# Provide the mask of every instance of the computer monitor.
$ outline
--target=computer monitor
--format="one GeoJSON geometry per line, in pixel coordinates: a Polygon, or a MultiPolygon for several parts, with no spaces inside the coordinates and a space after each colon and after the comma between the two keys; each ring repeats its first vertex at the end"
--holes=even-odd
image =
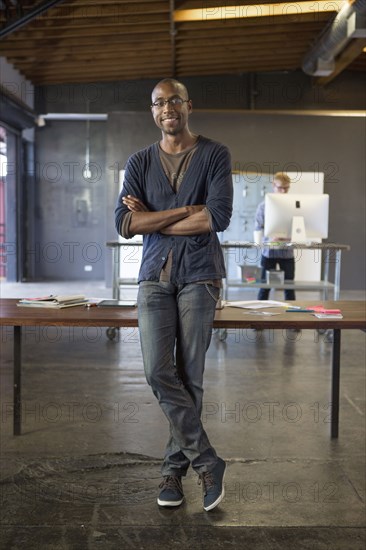
{"type": "Polygon", "coordinates": [[[295,242],[308,242],[314,239],[320,239],[327,238],[328,234],[329,195],[325,194],[291,194],[269,193],[265,195],[265,217],[264,236],[272,240],[285,239],[295,242]]]}

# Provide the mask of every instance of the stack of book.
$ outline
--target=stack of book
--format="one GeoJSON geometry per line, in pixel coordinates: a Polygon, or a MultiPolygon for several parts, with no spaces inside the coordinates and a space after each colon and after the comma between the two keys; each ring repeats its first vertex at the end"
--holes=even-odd
{"type": "Polygon", "coordinates": [[[42,307],[58,309],[62,308],[69,307],[77,306],[86,304],[88,301],[84,295],[51,295],[49,296],[20,299],[16,306],[25,307],[42,307]]]}

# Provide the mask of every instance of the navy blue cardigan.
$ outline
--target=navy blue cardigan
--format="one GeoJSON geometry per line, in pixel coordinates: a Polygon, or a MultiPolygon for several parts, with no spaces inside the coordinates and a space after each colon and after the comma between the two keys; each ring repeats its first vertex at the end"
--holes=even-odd
{"type": "Polygon", "coordinates": [[[188,205],[205,204],[211,213],[213,231],[209,233],[186,236],[168,236],[157,232],[143,236],[143,252],[138,281],[148,280],[159,281],[160,272],[167,258],[169,251],[173,248],[173,259],[171,275],[171,283],[182,284],[211,279],[220,279],[226,275],[222,252],[216,232],[225,230],[229,224],[232,212],[233,189],[232,184],[230,153],[224,145],[200,136],[196,150],[181,184],[178,193],[174,192],[164,171],[159,156],[159,145],[156,143],[132,155],[127,162],[123,187],[118,199],[115,215],[116,228],[120,234],[123,218],[129,210],[122,202],[122,196],[131,195],[141,199],[151,212],[176,208],[188,205]]]}

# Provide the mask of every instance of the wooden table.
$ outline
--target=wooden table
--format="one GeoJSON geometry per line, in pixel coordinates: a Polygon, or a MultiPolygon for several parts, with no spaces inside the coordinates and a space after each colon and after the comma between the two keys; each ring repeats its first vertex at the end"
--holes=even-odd
{"type": "MultiPolygon", "coordinates": [[[[214,328],[221,329],[280,329],[297,328],[303,330],[333,329],[333,339],[331,397],[332,406],[331,415],[331,438],[337,438],[339,429],[340,354],[341,350],[341,331],[351,329],[366,330],[366,320],[365,301],[338,301],[334,302],[321,302],[327,308],[341,308],[343,319],[319,319],[309,313],[289,313],[282,310],[271,308],[270,311],[281,311],[280,315],[265,317],[245,313],[239,308],[225,308],[216,312],[214,328]]],[[[21,328],[26,326],[121,327],[138,327],[137,308],[103,308],[93,307],[88,309],[83,306],[59,309],[17,307],[17,299],[0,299],[0,325],[13,327],[14,333],[14,350],[13,363],[14,385],[13,402],[14,406],[13,419],[13,435],[21,435],[21,354],[22,339],[21,328]]],[[[314,302],[296,301],[291,304],[305,307],[314,304],[314,302]]]]}

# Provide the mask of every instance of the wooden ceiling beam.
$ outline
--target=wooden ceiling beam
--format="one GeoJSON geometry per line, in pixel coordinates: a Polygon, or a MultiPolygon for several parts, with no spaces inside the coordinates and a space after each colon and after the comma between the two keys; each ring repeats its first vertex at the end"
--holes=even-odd
{"type": "Polygon", "coordinates": [[[329,21],[334,17],[334,13],[328,12],[320,13],[314,12],[313,14],[308,14],[281,16],[274,16],[255,18],[239,18],[227,20],[187,22],[178,22],[177,27],[178,33],[192,31],[198,31],[202,28],[216,30],[223,28],[227,29],[234,28],[245,28],[255,26],[261,27],[265,25],[273,29],[280,25],[295,26],[306,23],[310,23],[319,24],[322,29],[325,23],[329,21]]]}
{"type": "Polygon", "coordinates": [[[178,60],[177,63],[177,67],[178,71],[191,68],[192,70],[199,67],[207,69],[213,69],[220,64],[227,67],[245,65],[253,65],[262,63],[264,61],[270,64],[282,61],[280,62],[294,61],[301,62],[301,58],[296,53],[281,52],[270,58],[264,54],[254,58],[246,57],[231,59],[221,60],[223,59],[218,59],[216,63],[210,63],[206,61],[202,64],[198,59],[190,63],[178,60]]]}
{"type": "MultiPolygon", "coordinates": [[[[308,45],[312,37],[312,33],[302,33],[300,37],[295,41],[293,37],[281,36],[273,36],[267,40],[260,36],[252,37],[236,37],[232,39],[228,38],[222,38],[215,41],[214,51],[216,52],[222,47],[230,49],[236,49],[242,47],[247,47],[253,49],[258,46],[264,45],[270,49],[274,45],[284,45],[287,47],[291,47],[296,44],[308,45]]],[[[193,52],[198,49],[207,49],[207,41],[191,41],[193,42],[182,45],[180,42],[177,46],[177,53],[193,52]]]]}
{"type": "Polygon", "coordinates": [[[110,81],[133,79],[153,78],[156,79],[171,75],[169,66],[152,67],[145,67],[144,69],[136,68],[129,68],[118,71],[108,71],[100,72],[97,78],[95,78],[95,72],[90,72],[86,71],[77,73],[62,73],[59,75],[39,75],[34,78],[34,85],[59,84],[68,84],[77,83],[81,81],[89,82],[110,81]]]}
{"type": "Polygon", "coordinates": [[[9,54],[7,57],[9,61],[16,62],[23,65],[27,65],[36,62],[40,63],[73,62],[87,58],[100,59],[108,58],[111,55],[115,57],[118,56],[121,61],[126,57],[133,55],[136,57],[147,54],[150,54],[152,50],[159,49],[159,54],[170,55],[170,44],[156,42],[148,44],[141,44],[138,50],[132,47],[126,48],[122,45],[118,47],[114,45],[106,47],[99,51],[93,51],[90,47],[86,48],[75,48],[67,50],[57,50],[51,53],[43,52],[37,54],[32,51],[29,55],[9,54]]]}
{"type": "MultiPolygon", "coordinates": [[[[142,43],[150,43],[155,40],[160,41],[170,41],[169,34],[165,32],[155,33],[145,33],[142,40],[141,34],[129,34],[125,33],[120,35],[113,35],[108,38],[108,45],[132,45],[137,47],[142,43]]],[[[56,38],[52,41],[47,39],[48,43],[58,49],[61,48],[67,50],[74,47],[89,47],[102,48],[106,46],[106,41],[104,36],[92,36],[88,37],[84,37],[81,42],[77,37],[68,39],[56,38]]],[[[30,51],[45,52],[45,46],[41,40],[20,40],[14,41],[7,40],[0,43],[0,52],[4,55],[11,53],[24,52],[29,54],[30,51]]]]}
{"type": "Polygon", "coordinates": [[[288,49],[281,49],[277,48],[272,51],[270,56],[268,55],[268,51],[264,48],[255,52],[238,52],[234,55],[216,53],[214,61],[210,58],[208,54],[192,59],[192,57],[177,57],[177,67],[187,66],[191,65],[192,66],[203,65],[212,66],[219,62],[226,63],[233,63],[244,60],[253,60],[264,58],[269,60],[284,59],[291,57],[295,57],[301,59],[303,54],[303,48],[295,48],[290,50],[290,55],[288,49]]]}
{"type": "MultiPolygon", "coordinates": [[[[169,13],[167,10],[164,14],[156,13],[152,13],[147,16],[143,13],[137,14],[132,14],[127,17],[110,16],[106,16],[102,14],[94,17],[85,16],[81,17],[75,17],[70,20],[50,19],[40,19],[33,23],[28,25],[27,33],[38,33],[40,28],[46,32],[58,32],[62,33],[69,30],[104,27],[109,26],[120,28],[126,28],[139,25],[148,26],[154,25],[169,24],[169,13]]],[[[230,33],[231,28],[237,31],[241,31],[253,28],[260,29],[262,33],[267,32],[278,32],[281,27],[289,29],[302,25],[310,24],[319,31],[324,27],[324,22],[314,18],[308,21],[299,20],[296,25],[285,21],[261,21],[260,19],[250,20],[245,20],[246,24],[236,24],[232,26],[223,25],[215,27],[210,27],[204,23],[199,23],[195,28],[190,30],[176,24],[175,25],[177,36],[207,33],[211,33],[216,36],[220,33],[230,33]]]]}
{"type": "Polygon", "coordinates": [[[169,13],[165,12],[164,14],[150,14],[144,17],[143,14],[139,15],[132,15],[127,17],[109,16],[103,15],[92,17],[81,17],[66,19],[54,19],[50,18],[46,19],[37,19],[34,23],[30,23],[23,32],[34,32],[40,29],[51,30],[59,32],[70,29],[92,27],[98,27],[110,25],[114,26],[127,27],[133,25],[138,25],[142,24],[146,25],[157,24],[161,21],[166,23],[169,18],[169,13]]]}
{"type": "MultiPolygon", "coordinates": [[[[289,58],[294,59],[295,57],[300,65],[303,54],[303,49],[292,50],[290,55],[285,51],[275,49],[272,56],[268,56],[266,51],[259,51],[255,54],[246,53],[228,56],[219,55],[215,56],[215,62],[211,62],[209,57],[201,57],[194,60],[186,58],[177,58],[176,64],[179,71],[182,67],[193,68],[198,66],[203,67],[213,67],[220,63],[224,65],[236,64],[240,64],[244,62],[254,62],[257,60],[265,59],[269,62],[281,60],[283,63],[289,58]]],[[[37,62],[25,64],[19,63],[18,68],[22,73],[32,75],[32,79],[36,77],[40,74],[58,74],[60,71],[68,73],[76,73],[85,68],[92,68],[97,76],[101,70],[120,65],[118,56],[107,59],[89,59],[79,60],[74,63],[62,63],[62,68],[55,66],[55,64],[40,64],[37,62]]],[[[153,55],[142,59],[136,58],[124,59],[123,68],[135,67],[142,68],[151,66],[155,59],[153,55]]],[[[157,62],[158,67],[161,63],[168,64],[170,57],[168,53],[157,62]]]]}
{"type": "Polygon", "coordinates": [[[145,17],[151,14],[169,14],[169,6],[166,1],[149,2],[143,1],[134,3],[118,2],[108,3],[100,2],[83,4],[79,2],[71,4],[65,2],[61,5],[51,9],[40,19],[43,21],[56,20],[72,20],[78,18],[82,19],[99,17],[97,18],[109,17],[124,18],[133,15],[139,14],[145,17]]]}
{"type": "MultiPolygon", "coordinates": [[[[70,72],[84,66],[94,66],[94,68],[100,67],[100,68],[112,66],[116,65],[120,65],[120,56],[118,54],[100,58],[87,58],[70,61],[66,60],[62,62],[61,69],[70,72]]],[[[60,70],[60,66],[57,66],[57,63],[40,63],[36,60],[36,61],[29,63],[18,62],[18,70],[25,71],[30,71],[35,75],[41,72],[52,70],[55,73],[60,70]]],[[[157,59],[153,52],[148,53],[143,56],[137,56],[129,55],[124,58],[123,66],[125,67],[131,65],[142,66],[148,66],[157,59]]],[[[170,57],[170,52],[168,51],[163,54],[156,63],[158,65],[160,61],[165,63],[170,57]]]]}
{"type": "MultiPolygon", "coordinates": [[[[59,48],[49,51],[45,49],[39,50],[30,50],[19,52],[8,52],[7,57],[9,61],[26,66],[36,62],[42,63],[73,62],[87,58],[101,59],[108,58],[111,54],[121,56],[121,62],[125,56],[135,55],[139,56],[152,51],[159,51],[159,55],[168,55],[171,49],[170,40],[158,41],[135,44],[106,44],[100,49],[97,44],[93,47],[83,45],[65,48],[59,48]]],[[[306,48],[309,42],[306,36],[294,44],[284,38],[273,39],[270,45],[263,44],[261,40],[256,41],[248,39],[242,42],[234,40],[230,42],[218,41],[215,45],[215,54],[221,50],[232,53],[253,50],[264,47],[268,50],[269,49],[285,47],[290,48],[296,47],[306,48]]],[[[197,57],[197,45],[183,47],[177,47],[177,55],[182,58],[189,55],[197,57]]],[[[200,56],[205,50],[204,45],[200,44],[200,56]]],[[[212,50],[209,50],[209,56],[212,56],[212,50]]]]}
{"type": "Polygon", "coordinates": [[[84,29],[74,29],[70,31],[65,30],[60,36],[51,28],[47,30],[37,30],[17,33],[6,39],[7,44],[18,41],[23,42],[23,44],[29,40],[56,42],[60,39],[65,41],[73,38],[75,39],[84,40],[84,38],[99,37],[110,37],[112,34],[117,36],[129,34],[143,36],[156,33],[160,34],[167,33],[169,36],[169,22],[164,22],[158,25],[149,25],[127,26],[117,25],[105,26],[87,27],[84,29]]]}
{"type": "Polygon", "coordinates": [[[108,62],[98,63],[93,62],[87,63],[88,62],[72,65],[64,65],[59,67],[52,65],[47,66],[43,65],[39,65],[32,68],[32,74],[35,78],[40,75],[73,74],[73,73],[78,74],[89,73],[92,71],[96,74],[102,74],[106,72],[115,72],[119,73],[125,69],[134,68],[138,70],[153,68],[159,69],[160,67],[169,68],[170,56],[158,60],[152,55],[150,59],[142,62],[138,60],[128,60],[122,67],[113,59],[108,62]]]}
{"type": "MultiPolygon", "coordinates": [[[[160,13],[140,14],[136,13],[129,15],[118,15],[105,13],[93,15],[82,15],[75,17],[46,17],[38,18],[34,21],[28,24],[27,30],[36,30],[40,28],[47,28],[62,29],[77,26],[97,25],[108,24],[112,22],[117,25],[126,25],[146,23],[147,18],[156,23],[160,20],[167,20],[169,17],[169,12],[165,10],[164,12],[160,13]]],[[[4,27],[6,23],[6,19],[0,10],[0,27],[4,27]]],[[[13,31],[16,32],[22,32],[22,29],[13,31]]]]}
{"type": "MultiPolygon", "coordinates": [[[[68,1],[66,0],[64,3],[65,6],[70,7],[74,7],[76,3],[79,7],[86,7],[95,5],[96,6],[100,6],[101,3],[100,0],[74,0],[68,1]]],[[[121,5],[125,6],[132,5],[137,5],[141,3],[141,0],[103,0],[103,6],[116,5],[121,5]]],[[[156,0],[143,0],[143,4],[154,4],[156,0]]]]}
{"type": "Polygon", "coordinates": [[[176,70],[176,27],[174,19],[175,0],[169,0],[169,9],[170,29],[171,51],[171,73],[175,78],[176,70]]]}
{"type": "Polygon", "coordinates": [[[318,25],[300,25],[295,28],[288,26],[280,26],[270,30],[268,27],[253,27],[246,29],[244,33],[242,29],[223,30],[220,32],[216,32],[212,30],[204,30],[199,33],[179,33],[177,41],[183,44],[195,40],[212,39],[216,40],[226,37],[233,37],[265,36],[269,38],[276,36],[288,35],[297,37],[303,33],[311,33],[315,36],[319,33],[320,29],[318,25]]]}
{"type": "MultiPolygon", "coordinates": [[[[178,68],[178,78],[193,76],[234,75],[239,75],[251,72],[265,72],[269,73],[274,72],[274,73],[283,72],[283,67],[282,63],[271,64],[265,63],[260,64],[256,63],[254,64],[243,64],[240,66],[222,66],[206,68],[188,69],[184,69],[178,68]]],[[[286,71],[290,71],[299,69],[299,64],[295,62],[291,64],[289,63],[286,71]]]]}
{"type": "MultiPolygon", "coordinates": [[[[92,35],[83,37],[82,41],[77,37],[71,38],[53,37],[52,40],[47,38],[36,40],[29,38],[25,41],[20,39],[3,41],[0,46],[0,51],[3,55],[20,53],[29,54],[30,51],[34,50],[38,53],[45,53],[45,48],[41,45],[45,40],[59,49],[63,49],[67,50],[72,47],[104,47],[108,45],[121,44],[138,48],[142,44],[146,43],[148,44],[155,40],[166,42],[170,42],[170,36],[168,32],[160,32],[156,33],[152,32],[147,34],[142,38],[141,34],[117,34],[110,36],[107,43],[103,34],[100,36],[92,35]]],[[[177,41],[177,48],[181,49],[187,46],[196,46],[201,47],[202,43],[207,44],[207,41],[215,40],[215,45],[225,39],[235,42],[247,42],[251,40],[263,40],[263,36],[269,39],[291,39],[297,37],[290,33],[286,32],[269,35],[265,33],[250,32],[245,34],[240,33],[231,35],[230,34],[217,37],[212,37],[209,35],[204,35],[200,37],[180,37],[177,41]]],[[[300,39],[303,34],[312,38],[313,32],[299,29],[300,39]]]]}
{"type": "MultiPolygon", "coordinates": [[[[155,13],[163,11],[167,12],[169,9],[165,1],[157,2],[153,0],[145,0],[141,1],[137,0],[131,1],[118,0],[114,1],[103,0],[103,3],[98,0],[93,1],[91,0],[84,2],[80,0],[76,0],[72,2],[62,2],[62,5],[50,7],[47,12],[38,17],[45,19],[50,17],[57,18],[71,17],[75,16],[82,17],[89,14],[97,14],[110,13],[114,15],[140,12],[146,14],[151,13],[155,13]]],[[[37,7],[37,2],[29,3],[27,6],[24,1],[21,2],[24,15],[29,16],[29,13],[37,7]]],[[[5,14],[1,12],[0,18],[5,20],[5,14]]],[[[15,15],[18,9],[14,7],[12,11],[15,15]]]]}
{"type": "MultiPolygon", "coordinates": [[[[203,5],[197,7],[197,0],[177,0],[176,5],[176,10],[196,9],[200,7],[207,9],[211,7],[216,8],[220,5],[225,5],[225,2],[219,3],[215,0],[206,0],[203,5]]],[[[258,2],[258,0],[233,0],[229,2],[226,0],[226,5],[235,5],[239,6],[241,5],[245,6],[259,4],[272,4],[274,0],[265,0],[258,2]]],[[[297,4],[301,6],[302,1],[307,1],[305,0],[298,0],[297,4]]]]}

